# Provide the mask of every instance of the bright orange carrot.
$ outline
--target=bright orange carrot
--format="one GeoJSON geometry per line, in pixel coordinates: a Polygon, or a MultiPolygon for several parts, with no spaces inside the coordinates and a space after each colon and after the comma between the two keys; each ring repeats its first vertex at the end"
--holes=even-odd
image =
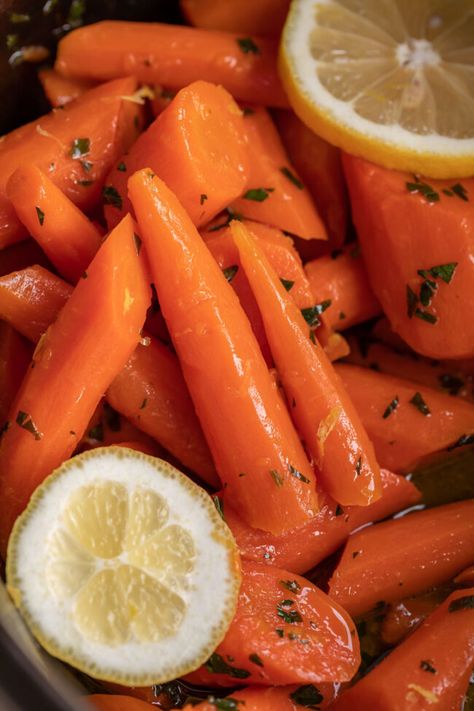
{"type": "Polygon", "coordinates": [[[381,497],[380,471],[370,442],[354,407],[325,353],[318,344],[308,324],[317,317],[313,310],[300,311],[282,284],[262,250],[241,223],[232,222],[232,233],[240,254],[240,260],[259,307],[268,340],[292,415],[308,451],[317,465],[320,478],[325,489],[334,500],[343,505],[367,505],[381,497]]]}
{"type": "MultiPolygon", "coordinates": [[[[227,708],[246,711],[299,711],[303,708],[315,708],[319,709],[326,708],[335,698],[338,685],[324,684],[312,685],[312,684],[299,686],[294,685],[273,687],[250,687],[232,692],[225,700],[229,703],[227,708]],[[230,706],[232,699],[236,701],[236,706],[230,706]]],[[[200,711],[215,711],[219,708],[217,699],[210,695],[207,700],[197,704],[190,704],[183,707],[183,711],[192,711],[196,709],[200,711]]],[[[221,708],[225,708],[221,700],[221,708]]]]}
{"type": "Polygon", "coordinates": [[[224,638],[203,668],[184,677],[195,683],[214,685],[245,682],[272,685],[349,681],[356,673],[360,660],[358,640],[353,622],[343,609],[334,603],[321,591],[306,579],[282,569],[260,563],[244,562],[242,564],[242,581],[236,614],[224,638]]]}
{"type": "Polygon", "coordinates": [[[86,697],[88,703],[100,711],[150,711],[151,706],[147,703],[131,696],[122,695],[100,694],[94,694],[86,697]]]}
{"type": "Polygon", "coordinates": [[[95,86],[93,82],[76,79],[68,79],[60,75],[53,69],[46,68],[38,71],[38,77],[44,92],[49,102],[53,108],[62,107],[71,101],[81,96],[87,91],[95,86]]]}
{"type": "Polygon", "coordinates": [[[435,708],[445,711],[461,709],[474,661],[474,588],[467,590],[454,592],[409,638],[393,651],[366,676],[342,695],[331,708],[337,711],[416,711],[435,708]]]}
{"type": "Polygon", "coordinates": [[[66,280],[76,283],[88,266],[97,251],[101,241],[101,235],[92,223],[76,205],[55,185],[53,181],[36,166],[32,164],[22,166],[13,173],[6,186],[6,193],[22,223],[41,246],[53,264],[66,280]]]}
{"type": "Polygon", "coordinates": [[[249,323],[233,291],[181,205],[167,186],[148,170],[142,170],[129,179],[129,192],[147,252],[160,304],[178,355],[189,390],[220,476],[231,494],[237,511],[251,525],[277,533],[293,528],[311,518],[318,508],[313,473],[260,352],[249,323]],[[300,472],[300,478],[292,475],[292,471],[300,472]]]}
{"type": "Polygon", "coordinates": [[[251,159],[251,165],[248,188],[241,198],[231,204],[234,211],[248,218],[274,226],[305,239],[327,240],[327,236],[325,228],[308,191],[297,175],[289,160],[275,126],[267,110],[262,107],[254,107],[245,116],[251,159]]]}
{"type": "Polygon", "coordinates": [[[335,368],[355,406],[373,444],[380,465],[397,472],[407,472],[430,454],[446,449],[470,443],[464,439],[474,434],[474,404],[425,387],[417,383],[349,364],[337,364],[335,368]]]}
{"type": "Polygon", "coordinates": [[[136,137],[135,119],[140,115],[141,107],[121,97],[134,94],[136,82],[132,77],[114,81],[91,90],[61,110],[57,110],[19,128],[6,136],[0,144],[0,248],[25,237],[27,232],[19,220],[5,193],[7,180],[19,166],[31,163],[37,165],[81,210],[88,211],[100,202],[104,178],[120,155],[126,150],[136,137]]]}
{"type": "Polygon", "coordinates": [[[181,90],[148,129],[135,143],[128,154],[119,161],[106,179],[106,190],[114,190],[115,200],[106,206],[105,213],[109,227],[114,226],[131,207],[127,194],[127,179],[137,170],[149,166],[174,191],[196,225],[203,225],[244,191],[248,176],[248,159],[244,119],[238,106],[228,92],[221,87],[202,81],[198,81],[181,90]]]}
{"type": "Polygon", "coordinates": [[[242,33],[244,37],[249,34],[254,34],[278,37],[283,26],[289,6],[289,0],[257,0],[250,3],[239,0],[180,0],[180,8],[185,17],[190,24],[205,29],[222,30],[242,33]]]}
{"type": "Polygon", "coordinates": [[[413,513],[399,519],[383,522],[362,530],[349,537],[341,559],[329,582],[329,595],[353,615],[358,615],[371,609],[380,601],[391,602],[423,591],[450,579],[474,561],[474,500],[468,500],[413,513]]]}
{"type": "Polygon", "coordinates": [[[232,502],[224,490],[223,503],[224,517],[236,540],[242,557],[249,560],[264,562],[284,568],[295,573],[302,574],[310,570],[338,549],[344,543],[351,532],[360,527],[387,517],[420,501],[420,493],[413,484],[404,478],[385,470],[381,470],[382,494],[380,499],[368,506],[362,507],[339,507],[328,498],[322,498],[321,509],[316,516],[299,528],[278,536],[250,527],[243,522],[232,507],[232,502]]]}
{"type": "Polygon", "coordinates": [[[332,247],[341,247],[345,241],[349,217],[348,197],[341,164],[340,151],[310,130],[292,111],[282,111],[277,112],[276,122],[284,145],[292,162],[305,184],[313,199],[329,233],[330,243],[332,247]]]}
{"type": "Polygon", "coordinates": [[[201,79],[221,85],[239,100],[267,105],[287,107],[288,102],[279,79],[276,66],[277,44],[275,40],[258,37],[242,37],[238,34],[155,23],[105,21],[83,27],[68,34],[59,42],[56,70],[64,76],[105,80],[125,75],[133,75],[139,82],[162,85],[172,89],[180,89],[194,81],[201,79]]]}
{"type": "Polygon", "coordinates": [[[0,251],[0,277],[15,271],[21,270],[33,265],[39,265],[52,270],[52,265],[36,241],[32,239],[26,239],[10,245],[0,251]]]}
{"type": "Polygon", "coordinates": [[[393,328],[416,352],[434,358],[466,358],[474,356],[474,319],[470,318],[471,296],[474,286],[474,178],[460,182],[425,180],[412,175],[380,167],[361,159],[344,155],[344,165],[351,197],[353,215],[372,287],[393,328]]]}
{"type": "Polygon", "coordinates": [[[10,530],[16,518],[26,505],[32,492],[51,471],[71,455],[104,391],[123,366],[138,342],[150,296],[145,273],[136,249],[132,221],[128,216],[114,231],[102,246],[88,269],[87,278],[82,279],[35,352],[33,368],[29,369],[10,411],[10,425],[4,433],[0,446],[0,549],[4,556],[10,530]]]}
{"type": "Polygon", "coordinates": [[[381,307],[371,289],[358,245],[352,244],[341,250],[336,250],[329,255],[323,256],[306,263],[305,270],[310,283],[313,294],[317,302],[323,302],[327,300],[331,302],[326,313],[326,317],[331,326],[339,331],[374,317],[381,312],[381,307]]]}
{"type": "Polygon", "coordinates": [[[32,351],[30,346],[19,333],[4,321],[0,321],[0,429],[4,425],[11,405],[21,384],[26,371],[31,361],[32,351]]]}

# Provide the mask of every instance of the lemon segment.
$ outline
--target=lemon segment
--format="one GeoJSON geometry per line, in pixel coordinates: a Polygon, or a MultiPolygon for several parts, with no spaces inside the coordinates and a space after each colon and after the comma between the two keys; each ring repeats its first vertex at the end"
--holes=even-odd
{"type": "Polygon", "coordinates": [[[238,554],[232,535],[205,492],[166,462],[122,447],[106,447],[86,452],[66,462],[39,487],[13,529],[7,555],[7,587],[34,635],[51,654],[98,678],[129,685],[144,685],[168,681],[197,668],[210,656],[225,634],[235,611],[240,580],[238,554]]]}

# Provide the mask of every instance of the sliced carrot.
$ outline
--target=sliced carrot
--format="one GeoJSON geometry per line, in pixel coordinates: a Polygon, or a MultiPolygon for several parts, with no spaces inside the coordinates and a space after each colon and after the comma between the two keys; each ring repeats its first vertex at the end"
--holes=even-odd
{"type": "Polygon", "coordinates": [[[380,634],[384,643],[391,646],[398,644],[418,627],[436,608],[440,604],[444,601],[450,591],[446,591],[445,587],[442,586],[416,596],[404,599],[399,602],[389,605],[388,609],[384,616],[380,630],[380,634]]]}
{"type": "Polygon", "coordinates": [[[0,248],[25,237],[28,232],[19,220],[6,194],[6,184],[10,176],[19,166],[32,163],[37,166],[82,210],[89,211],[100,202],[104,178],[120,155],[126,150],[136,137],[135,119],[140,115],[141,107],[122,97],[134,94],[136,82],[132,77],[114,81],[91,90],[61,110],[56,110],[8,134],[0,144],[0,248]]]}
{"type": "Polygon", "coordinates": [[[32,351],[31,347],[18,332],[4,321],[0,321],[0,429],[4,425],[11,405],[20,386],[27,369],[31,361],[32,351]]]}
{"type": "MultiPolygon", "coordinates": [[[[338,684],[320,684],[316,687],[313,683],[299,686],[294,685],[274,687],[250,687],[232,692],[230,696],[220,700],[221,708],[235,709],[237,711],[241,708],[245,711],[301,711],[301,708],[315,708],[319,709],[326,708],[335,698],[337,691],[338,684]],[[234,699],[236,705],[230,705],[234,699]],[[224,706],[225,701],[228,705],[224,706]]],[[[211,695],[207,700],[197,704],[189,704],[183,707],[183,711],[192,711],[196,709],[200,711],[216,711],[219,707],[219,700],[211,695]]]]}
{"type": "Polygon", "coordinates": [[[447,711],[461,708],[474,662],[474,588],[454,592],[412,635],[385,658],[365,677],[342,695],[331,708],[337,711],[416,711],[423,709],[439,708],[447,711]]]}
{"type": "Polygon", "coordinates": [[[370,442],[354,407],[325,353],[319,346],[307,322],[317,317],[312,311],[306,319],[286,290],[260,247],[242,223],[232,222],[232,233],[240,254],[240,260],[259,307],[269,344],[293,417],[307,449],[318,466],[318,475],[326,491],[340,504],[366,506],[381,496],[380,471],[370,442]]]}
{"type": "Polygon", "coordinates": [[[289,6],[289,0],[257,0],[251,3],[240,0],[180,0],[180,8],[185,17],[190,24],[201,28],[243,33],[243,35],[254,34],[278,37],[283,26],[289,6]]]}
{"type": "Polygon", "coordinates": [[[245,118],[251,156],[251,165],[248,188],[241,198],[231,204],[234,211],[248,218],[271,225],[305,239],[327,240],[327,236],[325,228],[307,189],[301,181],[289,160],[275,126],[267,110],[262,107],[255,107],[247,111],[245,118]]]}
{"type": "Polygon", "coordinates": [[[40,265],[50,270],[53,268],[50,262],[36,241],[32,239],[27,239],[14,243],[5,248],[0,251],[0,277],[15,271],[21,270],[33,265],[40,265]]]}
{"type": "Polygon", "coordinates": [[[474,179],[464,180],[460,183],[449,181],[425,181],[410,174],[386,169],[361,159],[344,155],[344,165],[350,193],[354,220],[372,287],[393,329],[418,353],[435,358],[466,358],[474,356],[474,320],[469,316],[471,305],[470,297],[474,288],[474,179]]]}
{"type": "Polygon", "coordinates": [[[462,438],[474,434],[474,404],[431,389],[411,381],[348,364],[337,364],[335,368],[356,408],[374,447],[380,465],[397,472],[407,472],[430,454],[463,444],[462,438]]]}
{"type": "Polygon", "coordinates": [[[248,321],[233,291],[182,206],[167,186],[148,170],[142,170],[129,179],[129,192],[147,252],[161,308],[175,346],[188,387],[220,477],[231,493],[236,509],[249,524],[276,533],[291,529],[312,517],[318,508],[313,473],[289,417],[277,393],[248,321]],[[301,473],[301,478],[291,475],[293,469],[301,473]]]}
{"type": "Polygon", "coordinates": [[[72,100],[82,96],[85,92],[94,87],[95,83],[88,81],[84,81],[77,79],[68,79],[60,75],[53,69],[46,68],[38,71],[38,77],[44,92],[49,102],[53,108],[61,108],[72,100]]]}
{"type": "Polygon", "coordinates": [[[287,107],[288,102],[277,73],[277,42],[272,39],[258,37],[242,37],[238,34],[165,24],[115,21],[105,21],[88,25],[69,33],[59,43],[55,68],[62,76],[106,80],[125,75],[133,75],[139,82],[165,86],[171,89],[180,89],[199,79],[221,85],[239,100],[273,106],[287,107]]]}
{"type": "Polygon", "coordinates": [[[306,579],[280,568],[243,561],[242,566],[242,582],[236,614],[223,640],[203,668],[184,677],[195,683],[205,684],[252,683],[274,685],[349,681],[356,673],[360,660],[358,640],[354,624],[346,612],[306,579]]]}
{"type": "Polygon", "coordinates": [[[65,279],[75,284],[81,277],[97,251],[101,241],[101,234],[79,208],[56,186],[52,180],[35,165],[31,164],[22,166],[13,173],[8,181],[6,188],[7,195],[22,223],[41,246],[48,257],[65,279]]]}
{"type": "Polygon", "coordinates": [[[150,711],[150,705],[145,702],[127,695],[93,694],[86,697],[88,703],[100,711],[150,711]]]}
{"type": "Polygon", "coordinates": [[[145,273],[135,245],[132,221],[128,216],[109,236],[90,265],[87,278],[81,280],[54,323],[48,330],[35,352],[33,368],[29,369],[10,411],[10,423],[2,438],[0,448],[0,549],[4,556],[10,530],[16,518],[26,505],[33,491],[51,471],[71,455],[104,391],[123,366],[138,342],[150,296],[145,273]]]}
{"type": "Polygon", "coordinates": [[[381,470],[382,497],[367,507],[344,507],[338,506],[328,498],[322,498],[320,512],[304,525],[287,533],[278,536],[247,526],[232,508],[232,501],[224,491],[223,502],[224,517],[236,540],[241,554],[245,559],[273,564],[298,574],[302,574],[310,570],[343,545],[350,533],[362,526],[383,519],[419,502],[420,493],[413,484],[404,478],[385,470],[381,470]]]}
{"type": "Polygon", "coordinates": [[[447,581],[474,561],[474,500],[468,500],[413,513],[399,519],[383,522],[355,533],[348,540],[341,559],[329,582],[329,595],[353,615],[358,615],[371,609],[378,603],[396,601],[447,581]]]}

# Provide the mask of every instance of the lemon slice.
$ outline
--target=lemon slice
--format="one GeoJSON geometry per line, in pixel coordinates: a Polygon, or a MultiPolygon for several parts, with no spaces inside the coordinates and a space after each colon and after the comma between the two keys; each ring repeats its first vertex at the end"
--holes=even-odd
{"type": "Polygon", "coordinates": [[[128,685],[146,685],[168,681],[197,668],[208,658],[222,639],[234,615],[240,581],[238,553],[232,535],[207,494],[184,475],[164,461],[122,447],[107,447],[88,451],[64,463],[35,492],[27,508],[16,522],[9,543],[7,561],[7,584],[9,592],[35,637],[54,656],[97,678],[128,685]]]}
{"type": "Polygon", "coordinates": [[[327,140],[349,152],[389,167],[401,169],[437,178],[467,177],[474,174],[474,10],[473,0],[293,0],[283,34],[280,50],[280,68],[283,82],[294,110],[307,125],[327,140]]]}

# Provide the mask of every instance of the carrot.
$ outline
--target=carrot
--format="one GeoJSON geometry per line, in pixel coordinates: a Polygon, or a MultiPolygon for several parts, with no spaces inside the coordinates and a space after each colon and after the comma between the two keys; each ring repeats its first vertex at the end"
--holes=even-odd
{"type": "Polygon", "coordinates": [[[454,592],[414,633],[360,681],[341,696],[332,707],[335,711],[417,711],[424,709],[439,708],[447,711],[461,708],[474,661],[474,589],[454,592]]]}
{"type": "Polygon", "coordinates": [[[233,221],[232,232],[240,254],[240,260],[258,304],[273,357],[295,422],[307,449],[318,466],[319,475],[326,492],[340,504],[366,506],[381,496],[380,472],[372,447],[356,411],[323,350],[319,347],[312,331],[308,326],[317,316],[314,312],[300,311],[284,287],[262,251],[243,225],[233,221]]]}
{"type": "Polygon", "coordinates": [[[0,251],[0,277],[1,277],[14,271],[18,271],[30,266],[33,264],[42,266],[50,270],[53,268],[50,262],[36,241],[32,239],[27,239],[14,243],[5,248],[0,251]]]}
{"type": "Polygon", "coordinates": [[[149,298],[146,276],[136,249],[131,218],[126,218],[109,236],[90,265],[86,278],[81,280],[54,323],[48,330],[35,352],[33,368],[29,369],[10,411],[10,425],[4,433],[0,447],[0,546],[3,556],[11,528],[16,518],[26,505],[32,492],[51,471],[71,455],[104,391],[123,366],[138,341],[140,329],[144,321],[149,298]]]}
{"type": "Polygon", "coordinates": [[[277,126],[283,142],[290,159],[304,182],[312,197],[328,231],[331,247],[341,247],[345,241],[349,218],[349,208],[347,190],[344,179],[340,155],[340,151],[310,130],[297,116],[294,112],[281,110],[277,112],[276,119],[277,126]]]}
{"type": "Polygon", "coordinates": [[[187,21],[192,25],[205,29],[220,30],[242,33],[244,36],[250,34],[264,35],[278,37],[284,24],[289,6],[289,0],[257,0],[251,3],[240,0],[202,0],[180,0],[180,8],[187,21]]]}
{"type": "Polygon", "coordinates": [[[72,287],[61,279],[42,267],[36,265],[7,275],[0,278],[0,317],[9,323],[17,330],[28,339],[36,343],[54,320],[72,292],[72,287]]]}
{"type": "Polygon", "coordinates": [[[127,695],[93,694],[86,697],[88,703],[100,711],[150,711],[150,705],[145,702],[127,695]]]}
{"type": "Polygon", "coordinates": [[[241,707],[243,711],[301,711],[301,708],[314,708],[319,709],[326,708],[335,698],[338,685],[325,684],[316,686],[310,683],[300,686],[295,685],[274,687],[250,687],[232,692],[230,696],[220,700],[210,695],[207,700],[197,704],[189,704],[183,707],[183,711],[192,711],[196,709],[200,711],[215,711],[220,708],[238,711],[241,707]],[[236,705],[231,705],[234,700],[236,705]],[[228,705],[224,706],[225,701],[228,705]]]}
{"type": "Polygon", "coordinates": [[[305,264],[305,270],[315,299],[319,302],[331,301],[327,310],[326,317],[330,325],[337,330],[343,330],[378,315],[381,310],[379,303],[372,291],[368,281],[366,270],[357,245],[352,244],[342,249],[333,251],[330,255],[322,256],[305,264]]]}
{"type": "Polygon", "coordinates": [[[449,592],[442,586],[416,596],[404,599],[397,603],[391,604],[384,616],[380,631],[381,637],[384,643],[390,646],[398,644],[407,636],[411,633],[435,610],[437,606],[443,602],[449,592]]]}
{"type": "Polygon", "coordinates": [[[136,137],[134,119],[138,117],[141,107],[130,101],[124,100],[123,96],[132,95],[136,87],[136,82],[132,77],[114,81],[91,90],[61,110],[57,110],[21,127],[4,137],[0,145],[0,248],[25,237],[28,232],[19,220],[6,194],[6,184],[10,176],[19,166],[32,163],[37,166],[81,209],[87,212],[99,203],[104,179],[117,158],[126,150],[136,137]]]}
{"type": "Polygon", "coordinates": [[[180,89],[197,80],[202,80],[222,85],[238,100],[272,106],[286,107],[288,102],[279,79],[276,66],[277,44],[275,40],[261,37],[242,37],[238,34],[155,23],[105,21],[82,27],[68,34],[59,43],[55,68],[62,76],[106,80],[125,75],[132,75],[140,82],[165,86],[171,89],[180,89]]]}
{"type": "Polygon", "coordinates": [[[83,213],[54,183],[50,178],[34,165],[30,164],[18,168],[11,176],[6,187],[7,196],[15,209],[17,215],[28,231],[42,247],[45,253],[61,274],[70,282],[76,283],[89,265],[101,242],[101,235],[91,222],[83,213]]]}
{"type": "Polygon", "coordinates": [[[359,507],[339,507],[327,497],[321,500],[321,509],[316,516],[299,528],[278,536],[247,526],[232,508],[232,502],[224,491],[223,502],[224,517],[235,538],[243,558],[275,565],[301,575],[310,570],[338,549],[344,543],[351,532],[360,527],[385,518],[420,501],[420,493],[413,484],[404,478],[385,470],[381,470],[382,496],[369,506],[359,507]]]}
{"type": "Polygon", "coordinates": [[[309,581],[283,569],[263,564],[244,561],[242,565],[242,582],[236,614],[224,638],[203,668],[186,676],[189,681],[212,686],[217,684],[254,683],[265,685],[278,685],[298,683],[313,684],[348,681],[355,675],[360,661],[358,640],[354,624],[346,612],[309,581]]]}
{"type": "Polygon", "coordinates": [[[470,299],[474,286],[474,261],[471,257],[474,237],[474,179],[465,180],[461,183],[450,181],[425,181],[410,174],[385,169],[358,158],[344,155],[344,166],[350,192],[354,220],[364,255],[371,285],[393,329],[418,353],[435,358],[466,358],[474,356],[474,321],[470,316],[470,299]]]}
{"type": "Polygon", "coordinates": [[[46,68],[38,71],[38,77],[44,92],[49,102],[53,108],[61,108],[68,103],[82,95],[87,91],[96,85],[92,82],[75,79],[68,79],[60,75],[53,69],[46,68]]]}
{"type": "Polygon", "coordinates": [[[380,465],[397,472],[408,472],[430,454],[469,443],[469,437],[474,431],[474,407],[471,403],[425,387],[418,383],[377,372],[370,369],[347,364],[337,364],[335,368],[355,406],[373,444],[380,465]]]}
{"type": "Polygon", "coordinates": [[[468,500],[413,513],[399,519],[380,523],[354,534],[349,538],[340,561],[329,582],[329,595],[353,615],[358,615],[371,609],[378,603],[395,601],[407,596],[413,595],[446,581],[474,562],[474,500],[468,500]]]}
{"type": "Polygon", "coordinates": [[[253,107],[245,117],[251,157],[251,165],[248,188],[241,198],[232,203],[232,210],[248,218],[271,225],[305,239],[327,240],[326,231],[308,191],[297,175],[289,160],[275,126],[267,110],[262,107],[253,107]]]}
{"type": "Polygon", "coordinates": [[[248,159],[244,122],[240,109],[228,92],[221,87],[199,80],[181,90],[168,106],[134,144],[129,153],[117,162],[106,181],[106,189],[116,197],[104,210],[109,227],[114,226],[131,207],[127,194],[127,179],[137,170],[149,166],[175,192],[195,224],[200,225],[204,224],[242,193],[247,183],[248,159]]]}
{"type": "Polygon", "coordinates": [[[32,349],[20,334],[4,321],[0,321],[0,429],[4,425],[7,418],[8,412],[27,369],[31,361],[32,349]]]}
{"type": "Polygon", "coordinates": [[[459,585],[474,585],[474,564],[459,573],[455,578],[455,583],[459,585]]]}
{"type": "Polygon", "coordinates": [[[313,474],[289,417],[278,395],[248,322],[236,296],[183,208],[167,186],[148,170],[142,170],[129,179],[129,192],[147,252],[161,308],[180,361],[185,378],[219,475],[231,494],[237,511],[251,525],[277,533],[293,528],[312,517],[318,508],[313,474]],[[290,473],[295,470],[301,473],[300,479],[290,473]]]}

